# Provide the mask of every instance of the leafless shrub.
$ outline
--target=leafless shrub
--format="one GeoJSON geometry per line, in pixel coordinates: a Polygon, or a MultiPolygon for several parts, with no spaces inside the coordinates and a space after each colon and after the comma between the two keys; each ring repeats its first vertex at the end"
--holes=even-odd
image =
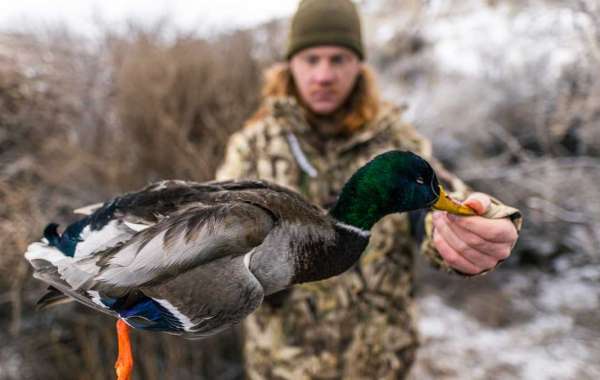
{"type": "MultiPolygon", "coordinates": [[[[427,37],[437,22],[448,22],[448,15],[458,20],[476,10],[485,13],[503,4],[489,1],[488,8],[467,3],[460,11],[451,7],[447,16],[432,15],[427,8],[416,14],[412,28],[426,42],[421,50],[406,53],[385,55],[379,66],[387,84],[396,83],[387,93],[407,98],[411,106],[407,115],[425,135],[434,136],[435,153],[453,170],[477,189],[491,193],[508,203],[516,205],[525,213],[525,229],[518,247],[520,254],[514,256],[525,261],[550,264],[552,258],[565,253],[582,252],[587,259],[599,260],[600,244],[600,166],[599,151],[600,83],[597,73],[600,62],[597,58],[600,14],[595,1],[580,0],[571,16],[578,28],[550,23],[529,28],[510,30],[511,20],[501,24],[511,36],[510,43],[503,45],[492,43],[484,36],[464,35],[478,60],[479,72],[471,72],[465,69],[448,69],[435,50],[437,42],[427,37]],[[556,56],[556,41],[566,41],[572,46],[560,52],[584,58],[560,64],[556,56]],[[517,64],[506,58],[511,52],[520,54],[522,59],[517,64]],[[534,53],[527,46],[536,48],[534,53]]],[[[540,17],[522,16],[519,23],[534,22],[542,17],[564,17],[569,11],[562,2],[532,1],[526,4],[514,3],[514,17],[528,13],[540,17]]],[[[388,43],[401,48],[408,28],[401,25],[397,29],[397,38],[391,38],[388,43]]]]}
{"type": "Polygon", "coordinates": [[[241,32],[209,41],[188,37],[178,39],[171,43],[161,42],[159,35],[142,32],[133,37],[115,44],[112,50],[113,65],[115,71],[118,118],[125,127],[120,144],[129,145],[129,149],[118,149],[124,156],[118,158],[123,164],[119,182],[123,184],[134,183],[138,186],[140,177],[145,180],[172,177],[205,180],[210,179],[223,153],[224,143],[231,132],[239,128],[257,105],[257,89],[261,80],[260,69],[252,57],[252,36],[241,32]],[[137,178],[131,178],[131,173],[138,173],[137,178]]]}
{"type": "MultiPolygon", "coordinates": [[[[43,35],[27,34],[2,35],[0,49],[0,243],[3,249],[0,259],[0,303],[10,305],[10,313],[0,313],[1,321],[9,326],[19,365],[19,378],[110,378],[116,351],[113,321],[76,305],[43,313],[34,313],[33,305],[44,286],[31,278],[22,256],[28,243],[39,238],[44,224],[52,220],[64,223],[72,221],[71,209],[88,203],[100,201],[119,191],[132,190],[158,178],[209,179],[220,161],[228,134],[238,128],[257,104],[261,68],[253,56],[253,39],[246,33],[240,32],[207,40],[184,34],[166,40],[160,30],[132,27],[126,35],[107,33],[100,42],[85,41],[64,30],[55,30],[43,35]]],[[[238,331],[233,330],[208,340],[194,343],[159,334],[135,333],[139,378],[239,378],[241,374],[238,331]]]]}

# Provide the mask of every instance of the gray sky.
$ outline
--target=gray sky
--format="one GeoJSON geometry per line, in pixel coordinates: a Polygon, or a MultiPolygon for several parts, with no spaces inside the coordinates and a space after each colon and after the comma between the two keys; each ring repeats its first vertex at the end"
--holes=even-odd
{"type": "Polygon", "coordinates": [[[150,23],[166,14],[178,26],[185,29],[196,28],[200,31],[213,31],[217,29],[251,25],[276,17],[291,15],[297,6],[298,0],[263,0],[255,1],[233,0],[153,0],[126,0],[120,1],[98,0],[0,0],[0,29],[44,26],[58,23],[64,23],[85,34],[94,34],[97,19],[106,25],[118,24],[127,19],[150,23]]]}

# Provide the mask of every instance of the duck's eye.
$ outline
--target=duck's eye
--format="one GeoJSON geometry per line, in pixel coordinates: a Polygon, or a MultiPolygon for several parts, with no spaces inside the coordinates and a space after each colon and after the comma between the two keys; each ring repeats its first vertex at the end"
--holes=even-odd
{"type": "Polygon", "coordinates": [[[423,183],[424,185],[424,179],[422,177],[418,177],[416,180],[417,183],[422,185],[423,183]]]}

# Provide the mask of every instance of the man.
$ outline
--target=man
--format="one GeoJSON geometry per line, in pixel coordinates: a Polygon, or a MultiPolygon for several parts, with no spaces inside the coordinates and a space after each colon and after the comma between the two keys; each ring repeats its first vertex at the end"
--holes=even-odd
{"type": "MultiPolygon", "coordinates": [[[[245,353],[248,378],[253,379],[398,379],[406,375],[414,359],[418,341],[413,318],[413,252],[418,251],[438,267],[464,275],[475,275],[489,271],[508,256],[516,240],[521,221],[519,211],[477,192],[464,201],[483,216],[453,217],[441,212],[414,213],[388,216],[374,227],[370,243],[358,264],[348,272],[335,278],[296,287],[292,291],[273,296],[245,322],[245,353]]],[[[469,190],[459,180],[446,172],[431,158],[431,144],[402,120],[402,109],[380,102],[371,72],[363,62],[364,56],[358,12],[350,0],[302,0],[292,22],[286,61],[268,70],[264,91],[264,104],[243,129],[230,138],[224,163],[217,175],[218,179],[245,178],[262,178],[298,190],[314,203],[327,207],[333,203],[343,184],[355,170],[376,155],[391,149],[412,150],[432,162],[442,181],[453,190],[456,197],[463,199],[469,190]]]]}

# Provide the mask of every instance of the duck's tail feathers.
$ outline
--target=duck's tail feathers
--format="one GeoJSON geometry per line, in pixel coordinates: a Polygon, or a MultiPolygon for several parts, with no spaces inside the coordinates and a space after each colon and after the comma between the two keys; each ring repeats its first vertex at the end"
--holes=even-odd
{"type": "Polygon", "coordinates": [[[72,302],[73,300],[54,287],[49,285],[47,292],[38,300],[36,304],[36,308],[38,311],[43,310],[58,305],[66,303],[72,302]]]}
{"type": "Polygon", "coordinates": [[[29,245],[25,256],[34,269],[33,276],[38,279],[51,285],[47,292],[37,303],[37,308],[42,309],[68,302],[71,298],[107,314],[115,316],[115,313],[94,303],[87,291],[88,285],[93,286],[94,271],[98,269],[94,264],[96,257],[92,256],[78,259],[66,255],[56,247],[52,246],[48,238],[53,239],[54,227],[47,227],[47,236],[40,241],[29,245]],[[92,272],[86,272],[87,268],[92,272]]]}
{"type": "MultiPolygon", "coordinates": [[[[48,238],[44,238],[39,242],[31,243],[28,247],[25,256],[34,269],[33,276],[48,283],[54,284],[50,280],[63,282],[67,283],[65,279],[69,279],[68,284],[72,287],[80,286],[93,276],[80,270],[74,265],[75,259],[66,255],[56,247],[53,246],[49,243],[48,238]]],[[[55,286],[55,288],[63,290],[62,288],[55,286]]]]}
{"type": "Polygon", "coordinates": [[[45,268],[49,265],[56,267],[65,260],[72,260],[72,258],[64,255],[57,247],[53,246],[47,238],[41,240],[43,241],[31,243],[28,247],[25,253],[25,257],[30,263],[36,271],[45,268]]]}
{"type": "Polygon", "coordinates": [[[34,272],[34,277],[49,284],[48,292],[38,301],[36,307],[41,310],[57,305],[62,304],[74,300],[78,301],[92,308],[112,316],[118,316],[115,312],[100,306],[93,301],[89,291],[74,288],[71,284],[64,280],[58,272],[57,268],[45,262],[46,266],[34,272]]]}

